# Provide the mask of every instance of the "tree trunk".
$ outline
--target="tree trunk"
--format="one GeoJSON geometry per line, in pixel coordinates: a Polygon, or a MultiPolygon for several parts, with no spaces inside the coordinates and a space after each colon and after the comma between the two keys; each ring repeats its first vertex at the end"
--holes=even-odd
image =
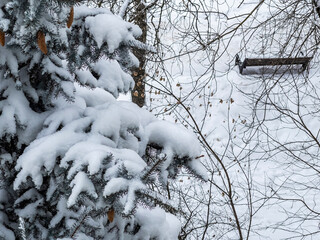
{"type": "MultiPolygon", "coordinates": [[[[136,103],[139,107],[143,107],[145,104],[145,79],[146,73],[145,69],[146,63],[146,51],[142,50],[133,50],[134,55],[138,58],[139,62],[140,62],[139,67],[133,69],[132,76],[135,82],[135,86],[131,93],[132,97],[132,102],[136,103]]],[[[138,38],[138,40],[144,43],[146,43],[147,35],[147,11],[144,5],[141,1],[142,0],[135,0],[134,3],[135,7],[134,5],[135,10],[133,22],[140,27],[142,31],[142,35],[138,38]]]]}

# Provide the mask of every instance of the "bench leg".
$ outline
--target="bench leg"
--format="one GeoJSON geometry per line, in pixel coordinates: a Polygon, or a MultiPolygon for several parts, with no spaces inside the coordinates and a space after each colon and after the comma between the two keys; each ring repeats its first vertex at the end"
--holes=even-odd
{"type": "Polygon", "coordinates": [[[236,54],[235,65],[237,66],[238,64],[240,74],[242,74],[243,70],[244,67],[245,69],[243,62],[241,62],[241,61],[238,54],[236,54]]]}
{"type": "Polygon", "coordinates": [[[243,64],[240,64],[239,66],[239,70],[240,74],[243,74],[243,69],[245,68],[243,64]]]}
{"type": "Polygon", "coordinates": [[[303,65],[302,63],[302,72],[303,72],[307,69],[308,65],[308,63],[304,63],[303,65]]]}

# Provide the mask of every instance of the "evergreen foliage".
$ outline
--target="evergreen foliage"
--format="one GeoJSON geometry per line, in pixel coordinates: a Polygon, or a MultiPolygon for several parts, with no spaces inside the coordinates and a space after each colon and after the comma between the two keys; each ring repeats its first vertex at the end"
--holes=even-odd
{"type": "Polygon", "coordinates": [[[200,147],[194,135],[167,122],[159,121],[148,112],[128,102],[116,101],[119,93],[129,91],[134,85],[128,69],[139,64],[129,49],[133,47],[148,50],[152,49],[134,39],[142,33],[139,28],[110,13],[107,9],[91,9],[84,6],[78,6],[71,10],[78,1],[38,0],[2,0],[0,4],[0,31],[5,33],[5,45],[0,47],[0,239],[8,240],[21,238],[34,239],[147,239],[155,238],[168,239],[176,237],[179,231],[179,224],[169,212],[174,213],[175,209],[167,199],[148,188],[149,183],[165,184],[168,178],[174,178],[181,166],[185,166],[197,176],[204,178],[206,173],[196,158],[200,153],[200,147]],[[74,18],[70,29],[70,13],[74,18]],[[156,227],[150,222],[151,218],[156,222],[156,227]]]}

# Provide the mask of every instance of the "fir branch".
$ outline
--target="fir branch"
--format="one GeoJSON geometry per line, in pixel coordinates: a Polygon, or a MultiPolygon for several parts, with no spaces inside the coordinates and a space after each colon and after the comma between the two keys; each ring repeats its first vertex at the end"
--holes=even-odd
{"type": "Polygon", "coordinates": [[[137,40],[129,40],[127,43],[128,46],[133,47],[138,49],[148,51],[146,52],[156,53],[156,50],[153,46],[149,45],[148,45],[137,40]]]}
{"type": "Polygon", "coordinates": [[[144,201],[149,207],[151,202],[155,206],[159,206],[167,211],[172,214],[176,214],[180,211],[174,207],[169,203],[168,199],[161,195],[157,193],[150,190],[145,189],[143,190],[138,190],[136,193],[136,194],[140,201],[144,201]]]}
{"type": "Polygon", "coordinates": [[[22,240],[27,240],[26,233],[25,222],[23,218],[21,217],[19,217],[19,226],[18,228],[20,232],[20,237],[21,235],[22,240]]]}
{"type": "Polygon", "coordinates": [[[146,182],[146,181],[152,173],[156,170],[157,170],[158,166],[166,160],[166,157],[162,157],[164,158],[160,158],[158,161],[157,160],[154,164],[150,169],[145,172],[141,178],[142,182],[146,182]]]}
{"type": "Polygon", "coordinates": [[[85,211],[82,215],[81,218],[81,220],[78,224],[77,222],[73,225],[72,229],[73,227],[74,229],[70,237],[71,237],[73,240],[75,236],[79,230],[82,225],[84,224],[88,217],[89,213],[89,211],[85,211]]]}

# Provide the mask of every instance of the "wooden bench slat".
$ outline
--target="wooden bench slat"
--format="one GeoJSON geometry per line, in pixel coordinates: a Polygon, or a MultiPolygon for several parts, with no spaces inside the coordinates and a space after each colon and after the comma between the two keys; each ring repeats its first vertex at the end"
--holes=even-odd
{"type": "Polygon", "coordinates": [[[302,64],[302,70],[304,71],[309,63],[311,61],[312,57],[307,57],[287,58],[247,58],[242,62],[241,62],[239,57],[237,54],[236,59],[236,65],[239,65],[239,69],[241,74],[242,74],[243,69],[247,67],[248,66],[265,66],[270,65],[268,66],[283,65],[287,65],[302,64]]]}
{"type": "Polygon", "coordinates": [[[250,59],[251,58],[246,58],[243,63],[244,65],[249,66],[253,66],[272,65],[284,65],[299,64],[303,64],[307,63],[312,59],[310,58],[280,58],[282,59],[276,58],[269,58],[263,59],[259,58],[255,59],[254,58],[250,59]]]}

